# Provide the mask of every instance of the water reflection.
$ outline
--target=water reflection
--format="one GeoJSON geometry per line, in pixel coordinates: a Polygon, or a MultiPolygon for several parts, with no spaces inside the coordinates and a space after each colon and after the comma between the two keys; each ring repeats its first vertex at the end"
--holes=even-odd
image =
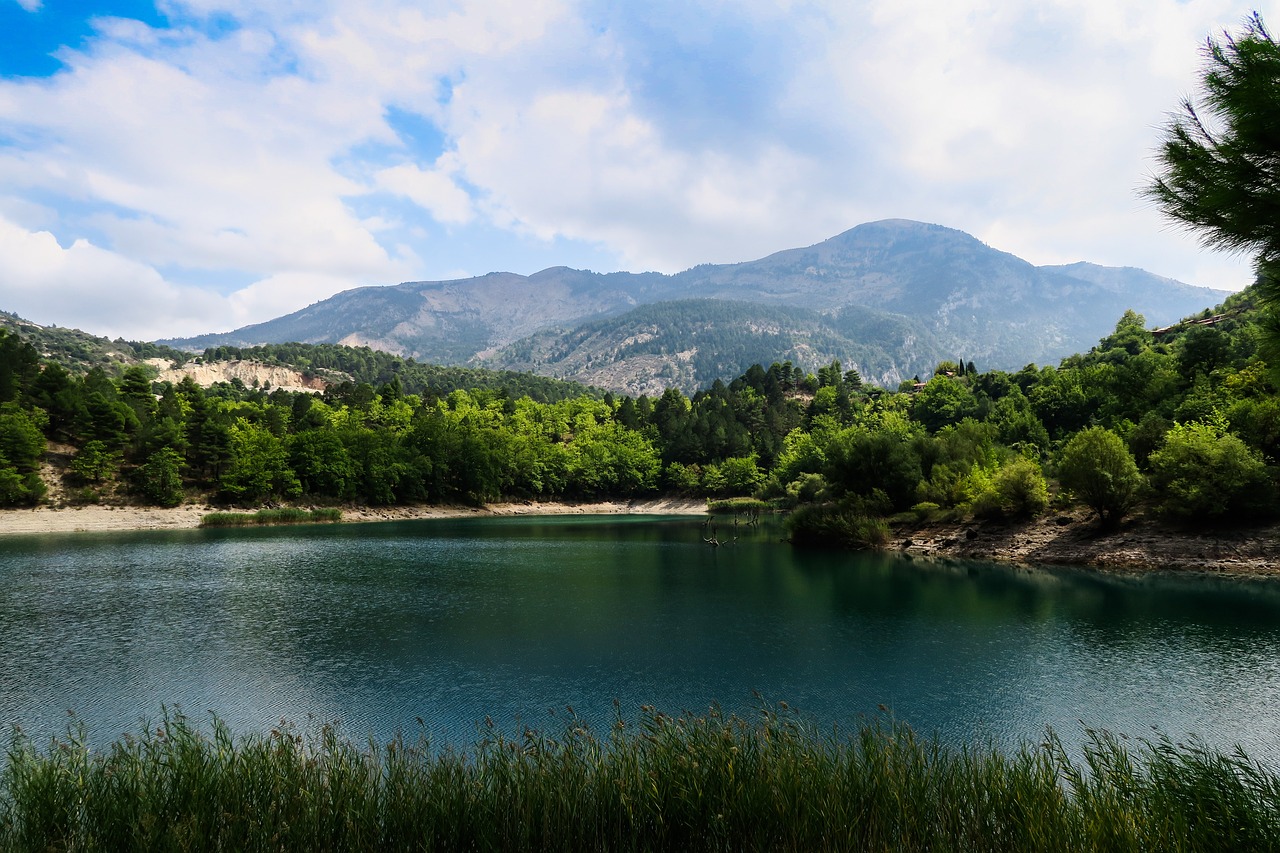
{"type": "Polygon", "coordinates": [[[138,719],[176,702],[196,717],[213,708],[236,729],[265,729],[279,718],[339,720],[350,734],[384,737],[422,717],[439,740],[467,744],[487,714],[508,728],[551,721],[550,711],[570,705],[589,720],[607,725],[615,696],[627,710],[649,703],[672,713],[716,703],[750,714],[753,690],[803,709],[824,724],[849,725],[884,703],[915,726],[956,742],[985,737],[1006,745],[1039,737],[1047,724],[1078,741],[1082,723],[1142,735],[1155,725],[1178,737],[1192,731],[1225,748],[1239,741],[1256,757],[1280,763],[1280,594],[1275,586],[1181,579],[1114,579],[1089,573],[790,549],[775,531],[740,528],[736,547],[705,546],[698,520],[548,518],[480,519],[309,528],[10,538],[0,559],[0,652],[10,664],[0,682],[0,718],[46,737],[62,728],[65,708],[74,708],[103,739],[138,727],[138,719]]]}

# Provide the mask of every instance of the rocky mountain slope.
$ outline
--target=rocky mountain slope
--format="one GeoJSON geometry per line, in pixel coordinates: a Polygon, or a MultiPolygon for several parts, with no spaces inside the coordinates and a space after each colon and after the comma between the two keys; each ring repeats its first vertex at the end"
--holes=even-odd
{"type": "Polygon", "coordinates": [[[483,356],[480,363],[580,381],[633,395],[660,395],[667,387],[677,387],[688,393],[710,386],[715,380],[741,375],[752,365],[786,361],[809,367],[838,360],[845,366],[866,365],[874,371],[862,378],[876,384],[897,384],[899,377],[927,373],[945,354],[909,318],[851,310],[843,316],[829,316],[805,309],[717,299],[695,299],[648,304],[617,316],[584,323],[568,330],[550,328],[483,356]]]}
{"type": "MultiPolygon", "coordinates": [[[[904,220],[889,220],[863,225],[811,247],[788,250],[746,263],[698,266],[675,275],[616,273],[606,275],[558,267],[529,276],[501,273],[450,282],[419,282],[351,290],[284,317],[227,333],[164,342],[186,349],[292,341],[358,344],[432,361],[537,370],[625,390],[683,376],[681,350],[649,352],[647,359],[633,359],[637,329],[653,324],[650,314],[622,317],[642,307],[679,299],[717,299],[811,312],[801,317],[776,310],[769,324],[743,322],[735,331],[757,339],[740,349],[767,352],[772,345],[812,338],[815,312],[830,332],[849,341],[795,350],[799,365],[812,370],[828,353],[849,352],[849,366],[890,386],[918,371],[914,366],[935,351],[1010,370],[1031,362],[1048,363],[1091,346],[1131,307],[1159,326],[1222,301],[1225,292],[1191,286],[1134,269],[1113,269],[1085,263],[1040,268],[954,229],[904,220]]],[[[726,361],[724,379],[741,372],[726,361]]],[[[787,357],[788,345],[764,362],[787,357]]]]}

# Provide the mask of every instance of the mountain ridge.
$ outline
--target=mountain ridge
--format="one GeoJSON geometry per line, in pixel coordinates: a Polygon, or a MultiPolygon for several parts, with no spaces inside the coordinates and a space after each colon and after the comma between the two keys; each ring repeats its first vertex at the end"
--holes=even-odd
{"type": "MultiPolygon", "coordinates": [[[[891,218],[861,225],[811,246],[778,251],[759,259],[732,264],[702,264],[672,275],[657,273],[600,273],[557,266],[526,276],[501,271],[468,279],[353,288],[283,317],[224,333],[161,341],[186,350],[222,345],[243,346],[290,341],[355,344],[444,364],[468,363],[513,369],[523,361],[502,355],[521,342],[535,337],[545,348],[548,335],[572,336],[578,326],[621,317],[646,305],[689,299],[711,299],[817,311],[836,323],[844,312],[896,317],[920,330],[915,341],[930,340],[927,349],[966,355],[992,367],[1015,369],[1029,363],[1049,363],[1095,344],[1127,309],[1137,310],[1158,326],[1222,301],[1228,292],[1193,286],[1133,268],[1115,268],[1086,263],[1039,267],[954,228],[891,218]]],[[[903,373],[914,354],[871,338],[847,342],[884,354],[853,366],[865,375],[892,385],[916,372],[903,373]]],[[[631,382],[620,381],[612,387],[625,391],[675,363],[667,352],[661,367],[647,361],[631,382]]],[[[596,357],[618,345],[606,342],[595,350],[596,357]]],[[[591,382],[585,371],[568,378],[591,382]]],[[[804,332],[798,327],[787,332],[793,337],[804,332]]]]}

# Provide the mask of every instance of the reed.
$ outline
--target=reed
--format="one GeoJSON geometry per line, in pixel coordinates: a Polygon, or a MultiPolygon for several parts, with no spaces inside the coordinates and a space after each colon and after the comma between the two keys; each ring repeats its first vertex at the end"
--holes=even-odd
{"type": "Polygon", "coordinates": [[[712,514],[735,514],[742,513],[746,514],[768,512],[776,508],[768,501],[747,497],[732,498],[713,500],[708,500],[708,512],[712,514]]]}
{"type": "Polygon", "coordinates": [[[277,509],[263,509],[252,513],[218,512],[205,514],[201,519],[200,527],[230,527],[314,523],[332,523],[341,521],[342,515],[340,508],[318,508],[309,510],[297,508],[279,508],[277,509]]]}
{"type": "Polygon", "coordinates": [[[671,717],[645,707],[636,726],[618,718],[608,732],[596,733],[571,716],[563,731],[508,737],[490,728],[470,750],[435,749],[424,738],[357,745],[327,727],[305,735],[284,724],[268,734],[236,738],[216,718],[207,734],[179,714],[167,713],[155,729],[94,752],[78,729],[40,749],[17,731],[0,776],[0,850],[57,850],[742,850],[1065,851],[1088,850],[1275,850],[1280,844],[1280,781],[1246,756],[1158,739],[1130,747],[1106,732],[1088,732],[1084,761],[1075,764],[1054,735],[1007,755],[988,747],[948,748],[893,721],[877,719],[849,734],[820,732],[781,705],[751,720],[719,712],[671,717]]]}

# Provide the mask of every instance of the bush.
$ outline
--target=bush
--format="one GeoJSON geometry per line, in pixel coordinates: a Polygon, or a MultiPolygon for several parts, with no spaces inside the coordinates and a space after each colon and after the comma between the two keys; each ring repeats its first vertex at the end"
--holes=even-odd
{"type": "Polygon", "coordinates": [[[0,465],[0,506],[7,507],[23,505],[36,505],[44,495],[45,491],[43,483],[36,474],[23,474],[10,465],[0,465]]]}
{"type": "Polygon", "coordinates": [[[827,487],[826,481],[821,474],[813,473],[809,473],[801,475],[787,485],[785,491],[786,496],[794,503],[809,503],[819,500],[825,492],[827,487]]]}
{"type": "Polygon", "coordinates": [[[1017,455],[998,469],[988,480],[988,486],[974,499],[973,508],[975,515],[986,516],[1029,517],[1041,513],[1048,507],[1049,501],[1047,486],[1039,465],[1034,461],[1017,455]]]}
{"type": "Polygon", "coordinates": [[[889,527],[883,517],[890,509],[889,499],[878,490],[867,498],[849,498],[834,504],[809,504],[796,509],[786,520],[791,542],[798,545],[835,545],[859,548],[881,547],[890,541],[889,527]]]}
{"type": "Polygon", "coordinates": [[[1059,479],[1063,486],[1096,512],[1104,525],[1114,524],[1132,508],[1137,499],[1143,481],[1132,455],[1118,435],[1104,428],[1090,427],[1075,434],[1063,448],[1058,467],[1059,479]]]}
{"type": "Polygon", "coordinates": [[[1271,511],[1274,505],[1274,487],[1263,460],[1237,436],[1224,432],[1220,425],[1208,423],[1179,424],[1169,431],[1162,448],[1151,455],[1151,483],[1159,507],[1165,514],[1182,521],[1217,519],[1226,516],[1257,516],[1271,511]]]}

